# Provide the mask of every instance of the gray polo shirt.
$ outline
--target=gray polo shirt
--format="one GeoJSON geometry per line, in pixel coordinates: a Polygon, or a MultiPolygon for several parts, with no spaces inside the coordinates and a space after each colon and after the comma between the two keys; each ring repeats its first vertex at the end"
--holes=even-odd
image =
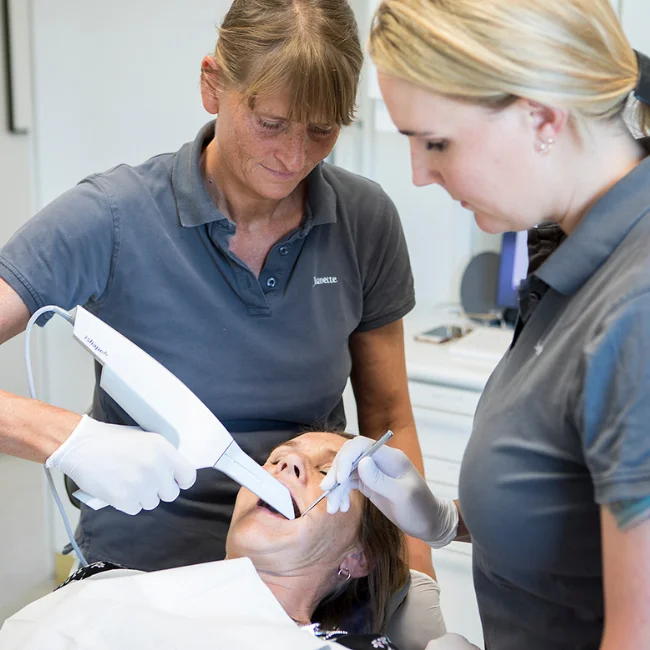
{"type": "MultiPolygon", "coordinates": [[[[50,302],[69,310],[79,303],[141,347],[174,373],[216,414],[255,458],[263,461],[270,448],[305,426],[342,427],[345,423],[341,396],[352,367],[348,343],[351,333],[380,327],[402,318],[414,305],[413,281],[402,228],[394,205],[377,184],[328,164],[319,164],[308,177],[307,210],[301,225],[274,245],[258,279],[228,248],[236,225],[216,209],[203,186],[199,165],[201,151],[214,135],[213,121],[176,153],[159,155],[136,167],[124,165],[88,178],[47,206],[23,227],[0,252],[0,276],[16,290],[31,312],[50,302]]],[[[152,512],[130,517],[107,508],[96,513],[83,507],[80,539],[90,558],[109,560],[144,570],[220,559],[213,537],[214,504],[225,498],[216,485],[215,470],[204,470],[195,486],[172,504],[164,504],[152,512]]],[[[131,424],[130,418],[102,391],[96,389],[91,415],[107,422],[131,424]]]]}
{"type": "Polygon", "coordinates": [[[650,214],[650,158],[646,159],[602,197],[564,242],[528,280],[521,289],[521,317],[512,346],[490,378],[476,412],[473,433],[463,460],[460,482],[460,507],[473,539],[474,579],[488,650],[598,650],[604,622],[599,506],[650,495],[650,214]]]}

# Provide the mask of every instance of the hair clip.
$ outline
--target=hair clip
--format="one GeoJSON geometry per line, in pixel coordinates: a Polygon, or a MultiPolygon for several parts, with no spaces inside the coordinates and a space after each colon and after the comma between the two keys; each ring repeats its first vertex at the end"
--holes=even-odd
{"type": "Polygon", "coordinates": [[[637,60],[639,73],[638,77],[637,84],[634,90],[634,95],[636,99],[647,105],[650,105],[650,58],[647,56],[635,50],[634,49],[637,60]]]}

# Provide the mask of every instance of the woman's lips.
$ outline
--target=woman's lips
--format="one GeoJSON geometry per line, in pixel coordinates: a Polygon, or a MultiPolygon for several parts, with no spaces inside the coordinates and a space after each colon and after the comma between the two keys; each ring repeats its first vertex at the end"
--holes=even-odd
{"type": "Polygon", "coordinates": [[[292,179],[296,174],[292,172],[283,172],[275,170],[264,165],[261,165],[274,176],[281,179],[286,180],[292,179]]]}
{"type": "MultiPolygon", "coordinates": [[[[271,513],[284,519],[287,519],[280,513],[266,502],[260,498],[257,503],[257,507],[263,508],[267,510],[271,513]]],[[[291,496],[292,502],[296,519],[301,516],[301,512],[299,507],[292,494],[291,496]]]]}

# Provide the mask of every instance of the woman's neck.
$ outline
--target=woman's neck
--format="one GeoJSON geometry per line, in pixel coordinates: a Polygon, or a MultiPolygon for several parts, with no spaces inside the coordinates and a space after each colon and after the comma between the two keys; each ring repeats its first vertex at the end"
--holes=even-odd
{"type": "Polygon", "coordinates": [[[276,598],[290,617],[299,624],[303,625],[311,623],[312,615],[319,604],[329,590],[328,577],[315,571],[309,572],[302,572],[291,575],[281,575],[257,569],[260,577],[276,598]]]}
{"type": "Polygon", "coordinates": [[[566,234],[570,235],[584,216],[602,196],[632,170],[647,154],[643,147],[629,134],[624,126],[618,129],[605,124],[594,128],[593,132],[585,135],[572,169],[565,171],[576,180],[568,195],[558,197],[561,207],[552,219],[559,225],[566,234]]]}

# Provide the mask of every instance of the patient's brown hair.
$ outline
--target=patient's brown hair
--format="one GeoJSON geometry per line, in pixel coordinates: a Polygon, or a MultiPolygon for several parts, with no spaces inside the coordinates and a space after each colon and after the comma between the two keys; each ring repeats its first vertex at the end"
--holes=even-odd
{"type": "MultiPolygon", "coordinates": [[[[291,99],[288,119],[303,122],[349,125],[354,117],[356,93],[363,60],[355,17],[347,0],[234,0],[219,30],[214,57],[226,87],[244,92],[248,98],[249,106],[253,108],[256,96],[288,91],[291,99]]],[[[204,80],[211,73],[204,70],[204,80]]]]}
{"type": "MultiPolygon", "coordinates": [[[[370,602],[370,625],[366,632],[380,633],[384,631],[391,613],[388,609],[391,599],[407,584],[410,576],[408,567],[405,534],[378,510],[368,499],[364,498],[359,526],[358,537],[370,566],[369,576],[349,580],[322,601],[314,613],[313,620],[320,623],[323,629],[333,629],[341,626],[342,622],[351,617],[357,612],[361,603],[370,602]]],[[[331,432],[349,439],[356,436],[339,432],[331,432]]]]}

